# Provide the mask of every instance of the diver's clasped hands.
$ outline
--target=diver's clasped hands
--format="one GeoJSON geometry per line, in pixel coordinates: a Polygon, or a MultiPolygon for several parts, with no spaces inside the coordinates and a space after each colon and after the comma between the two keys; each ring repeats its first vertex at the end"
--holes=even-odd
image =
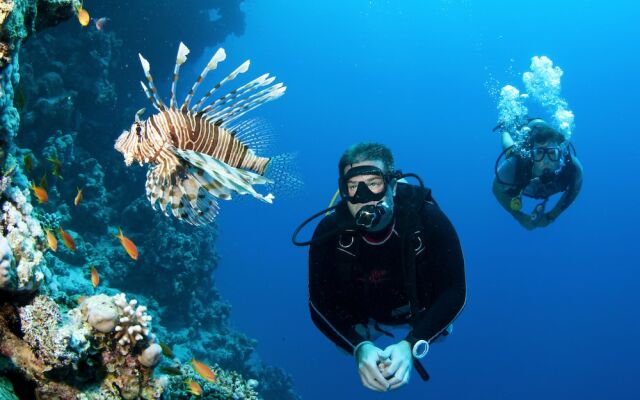
{"type": "Polygon", "coordinates": [[[522,212],[518,212],[518,214],[516,214],[516,218],[520,224],[528,230],[531,230],[548,226],[554,219],[550,213],[544,213],[541,217],[537,218],[531,215],[522,212]]]}
{"type": "Polygon", "coordinates": [[[372,342],[365,342],[358,347],[355,355],[361,380],[364,386],[372,390],[385,392],[391,389],[396,389],[408,383],[412,366],[412,358],[410,343],[404,340],[389,346],[383,350],[377,347],[372,342]]]}

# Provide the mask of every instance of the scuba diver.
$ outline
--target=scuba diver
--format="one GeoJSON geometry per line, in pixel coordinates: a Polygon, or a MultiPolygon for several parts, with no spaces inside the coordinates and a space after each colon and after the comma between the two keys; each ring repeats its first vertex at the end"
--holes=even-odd
{"type": "Polygon", "coordinates": [[[430,344],[451,332],[453,322],[463,309],[466,297],[466,289],[463,254],[456,231],[417,175],[394,171],[392,154],[386,146],[375,143],[360,143],[349,148],[339,160],[339,193],[343,201],[310,217],[294,232],[293,241],[296,245],[309,245],[309,307],[312,320],[319,330],[336,345],[355,358],[360,378],[364,387],[381,392],[401,387],[407,383],[414,367],[425,382],[430,377],[419,360],[427,354],[430,344]],[[390,330],[398,326],[408,328],[408,334],[383,350],[373,342],[383,335],[395,337],[390,330]],[[325,214],[309,242],[300,242],[295,239],[302,227],[315,218],[325,214]],[[420,181],[420,187],[397,181],[409,175],[420,181]]]}
{"type": "MultiPolygon", "coordinates": [[[[519,152],[509,132],[502,130],[502,139],[503,151],[496,162],[493,192],[499,203],[523,226],[529,230],[548,226],[552,222],[573,203],[581,190],[583,170],[573,147],[562,134],[540,118],[529,119],[524,128],[527,132],[526,141],[519,152]],[[541,200],[529,215],[522,211],[522,196],[541,200]],[[550,196],[562,192],[561,197],[550,211],[546,212],[546,205],[550,196]]],[[[494,131],[502,126],[498,125],[494,131]]]]}

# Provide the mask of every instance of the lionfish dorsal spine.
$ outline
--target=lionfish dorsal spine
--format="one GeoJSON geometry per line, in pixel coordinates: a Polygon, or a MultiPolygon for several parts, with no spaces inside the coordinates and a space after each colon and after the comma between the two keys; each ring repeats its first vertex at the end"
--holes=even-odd
{"type": "Polygon", "coordinates": [[[192,112],[198,112],[203,103],[209,99],[213,93],[221,87],[226,83],[236,78],[240,74],[248,71],[250,64],[250,60],[246,60],[245,62],[238,67],[231,73],[219,82],[196,103],[191,109],[192,112]]]}
{"type": "Polygon", "coordinates": [[[180,42],[173,73],[172,80],[170,99],[170,108],[175,110],[176,100],[176,92],[177,82],[179,78],[179,70],[181,66],[186,60],[187,56],[190,51],[182,42],[180,42]]]}
{"type": "Polygon", "coordinates": [[[187,95],[183,103],[180,108],[182,112],[186,112],[193,97],[197,89],[208,73],[208,72],[216,69],[218,64],[226,59],[226,54],[224,48],[219,48],[205,67],[198,77],[196,81],[187,95]]]}
{"type": "Polygon", "coordinates": [[[161,111],[163,111],[162,110],[156,102],[153,97],[150,90],[147,87],[144,83],[145,82],[140,81],[140,83],[147,98],[156,110],[161,111]]]}
{"type": "Polygon", "coordinates": [[[226,95],[216,100],[201,110],[201,113],[206,114],[214,112],[216,108],[220,108],[221,106],[226,104],[232,101],[257,88],[271,84],[275,80],[275,76],[269,78],[269,73],[266,73],[239,88],[232,91],[226,95]]]}
{"type": "Polygon", "coordinates": [[[214,114],[207,115],[207,120],[223,120],[222,127],[228,126],[229,124],[248,112],[269,101],[277,99],[284,94],[286,88],[281,82],[268,88],[256,93],[221,110],[214,114]]]}
{"type": "Polygon", "coordinates": [[[150,72],[150,65],[148,61],[139,53],[139,56],[143,69],[146,78],[148,82],[149,89],[147,90],[143,83],[143,88],[145,88],[145,94],[149,90],[151,95],[153,98],[153,104],[161,111],[167,109],[163,103],[158,96],[156,87],[155,87],[152,76],[150,72]]]}

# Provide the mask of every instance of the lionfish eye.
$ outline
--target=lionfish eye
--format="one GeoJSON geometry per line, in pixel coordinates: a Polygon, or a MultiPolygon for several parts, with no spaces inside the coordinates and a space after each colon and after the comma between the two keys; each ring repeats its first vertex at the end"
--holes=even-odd
{"type": "Polygon", "coordinates": [[[142,129],[140,125],[136,125],[136,134],[139,136],[141,136],[141,133],[142,129]]]}

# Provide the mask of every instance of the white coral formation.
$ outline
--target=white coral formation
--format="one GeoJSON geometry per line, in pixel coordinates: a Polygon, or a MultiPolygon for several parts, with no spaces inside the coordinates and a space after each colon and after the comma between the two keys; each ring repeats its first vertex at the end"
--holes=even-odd
{"type": "Polygon", "coordinates": [[[3,235],[0,239],[0,288],[4,288],[8,283],[10,279],[11,268],[13,261],[13,255],[10,247],[6,238],[3,235]]]}
{"type": "Polygon", "coordinates": [[[103,333],[109,333],[115,328],[120,316],[120,312],[113,299],[113,298],[106,295],[98,295],[87,298],[83,303],[83,307],[86,311],[86,321],[96,330],[103,333]]]}
{"type": "Polygon", "coordinates": [[[45,237],[38,220],[31,216],[33,208],[28,199],[28,190],[22,191],[15,185],[7,189],[5,195],[10,200],[3,203],[0,218],[0,229],[7,231],[6,238],[14,256],[16,272],[18,279],[17,288],[29,287],[43,279],[43,274],[39,270],[39,265],[44,262],[43,253],[37,248],[38,239],[45,237]]]}
{"type": "Polygon", "coordinates": [[[114,302],[119,309],[120,318],[115,328],[116,336],[120,350],[123,355],[129,353],[132,348],[139,342],[146,339],[152,341],[153,339],[150,334],[150,322],[152,317],[146,314],[146,306],[137,305],[137,300],[133,299],[127,302],[126,295],[123,293],[113,296],[114,302]]]}
{"type": "Polygon", "coordinates": [[[148,368],[152,368],[156,366],[160,361],[162,354],[162,347],[158,344],[154,343],[147,347],[138,358],[141,364],[148,368]]]}

